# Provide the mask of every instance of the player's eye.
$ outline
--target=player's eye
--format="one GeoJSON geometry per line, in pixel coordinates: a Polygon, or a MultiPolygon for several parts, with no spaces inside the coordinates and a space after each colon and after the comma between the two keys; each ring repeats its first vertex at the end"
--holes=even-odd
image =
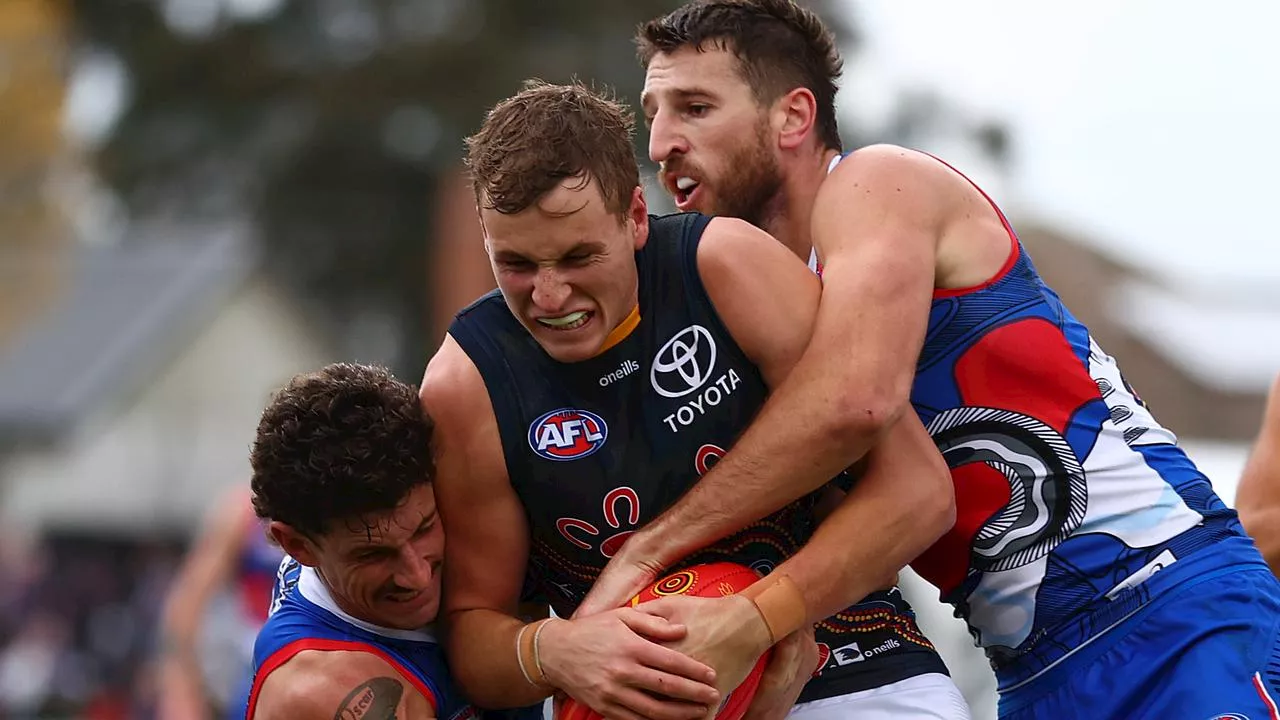
{"type": "Polygon", "coordinates": [[[500,267],[506,270],[516,272],[526,272],[534,268],[534,263],[528,260],[518,259],[504,259],[499,262],[500,267]]]}

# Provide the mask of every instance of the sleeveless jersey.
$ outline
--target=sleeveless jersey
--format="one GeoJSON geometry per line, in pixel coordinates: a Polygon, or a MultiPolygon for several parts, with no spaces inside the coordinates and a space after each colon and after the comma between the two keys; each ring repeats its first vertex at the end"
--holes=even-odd
{"type": "MultiPolygon", "coordinates": [[[[468,705],[450,681],[443,650],[428,630],[409,631],[383,628],[355,619],[340,609],[315,571],[301,566],[290,557],[280,563],[278,579],[268,620],[260,631],[254,649],[254,679],[249,697],[247,718],[252,718],[263,682],[277,668],[303,650],[369,652],[388,662],[430,702],[439,720],[461,720],[478,716],[477,711],[468,705]]],[[[539,717],[534,711],[529,717],[539,717]]]]}
{"type": "Polygon", "coordinates": [[[1023,683],[1150,601],[1146,580],[1155,572],[1178,573],[1177,561],[1212,547],[1227,562],[1256,554],[1231,511],[1121,375],[1114,359],[1105,353],[1042,280],[1003,214],[999,215],[1010,238],[1010,257],[994,279],[976,288],[936,291],[910,400],[949,464],[956,487],[956,526],[913,565],[966,620],[977,643],[986,650],[1004,690],[1023,683]]]}
{"type": "MultiPolygon", "coordinates": [[[[669,507],[729,448],[763,403],[768,391],[760,374],[723,325],[703,287],[696,260],[698,244],[709,218],[692,213],[650,218],[650,237],[637,256],[640,322],[628,336],[597,357],[568,365],[550,358],[512,314],[496,290],[459,313],[449,332],[482,373],[496,416],[510,481],[529,517],[531,534],[530,574],[560,616],[570,616],[610,558],[630,534],[669,507]]],[[[946,671],[910,616],[896,611],[897,596],[887,596],[856,616],[842,612],[817,628],[836,659],[806,690],[803,701],[853,692],[925,672],[946,671]],[[879,653],[911,649],[895,664],[864,663],[879,653]],[[864,631],[870,623],[887,638],[872,645],[864,631]]],[[[766,574],[794,552],[812,535],[812,497],[803,499],[685,560],[685,565],[716,560],[736,561],[766,574]]]]}

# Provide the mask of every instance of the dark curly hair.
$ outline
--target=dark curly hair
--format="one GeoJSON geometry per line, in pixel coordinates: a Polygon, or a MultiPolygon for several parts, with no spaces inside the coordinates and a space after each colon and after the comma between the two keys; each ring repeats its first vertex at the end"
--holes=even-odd
{"type": "Polygon", "coordinates": [[[416,387],[397,380],[383,367],[341,363],[296,376],[274,396],[262,415],[251,452],[253,507],[259,518],[282,522],[311,537],[324,534],[334,521],[390,511],[402,503],[412,489],[435,479],[430,447],[433,424],[421,408],[416,387]]]}
{"type": "Polygon", "coordinates": [[[795,88],[804,87],[814,94],[817,104],[816,124],[819,138],[827,148],[842,150],[835,109],[837,82],[844,67],[833,34],[815,13],[791,0],[694,0],[663,16],[640,25],[636,37],[639,60],[646,69],[654,56],[688,47],[701,51],[711,47],[729,50],[737,56],[742,76],[759,102],[767,105],[795,88]]]}
{"type": "Polygon", "coordinates": [[[505,214],[515,214],[525,210],[567,178],[580,178],[582,186],[596,179],[607,209],[620,217],[628,210],[634,189],[641,184],[633,144],[634,118],[626,106],[604,93],[578,84],[554,85],[537,80],[527,80],[518,94],[496,104],[487,114],[479,131],[466,139],[467,161],[478,206],[505,214]]]}

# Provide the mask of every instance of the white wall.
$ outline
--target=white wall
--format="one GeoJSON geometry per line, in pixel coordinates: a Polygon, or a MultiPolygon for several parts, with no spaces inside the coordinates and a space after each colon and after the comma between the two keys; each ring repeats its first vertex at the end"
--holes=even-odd
{"type": "Polygon", "coordinates": [[[183,530],[195,527],[213,497],[231,484],[248,482],[248,451],[259,416],[271,393],[295,373],[320,367],[327,356],[308,334],[299,318],[267,284],[257,280],[241,288],[189,344],[171,355],[175,358],[140,396],[129,398],[111,414],[90,423],[62,445],[49,450],[17,453],[0,470],[0,519],[10,525],[132,529],[140,527],[183,530]]]}

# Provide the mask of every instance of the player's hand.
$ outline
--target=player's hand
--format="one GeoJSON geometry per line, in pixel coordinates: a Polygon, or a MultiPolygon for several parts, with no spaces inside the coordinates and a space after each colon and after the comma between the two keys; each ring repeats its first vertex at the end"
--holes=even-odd
{"type": "Polygon", "coordinates": [[[768,628],[752,600],[738,595],[716,598],[707,598],[681,595],[667,597],[641,604],[638,608],[684,626],[688,631],[682,639],[667,643],[673,648],[713,668],[716,674],[715,684],[722,697],[741,684],[762,654],[772,644],[768,628]]]}
{"type": "Polygon", "coordinates": [[[642,590],[657,580],[664,567],[645,557],[642,534],[639,532],[627,540],[606,566],[594,582],[590,590],[573,614],[574,618],[584,617],[623,606],[642,590]]]}
{"type": "Polygon", "coordinates": [[[818,669],[819,655],[812,625],[808,625],[786,637],[774,646],[773,653],[752,703],[743,720],[781,720],[789,713],[807,683],[818,669]]]}
{"type": "Polygon", "coordinates": [[[547,682],[608,718],[619,720],[697,720],[717,708],[721,697],[715,686],[716,674],[711,668],[671,648],[658,644],[676,642],[686,638],[687,628],[680,623],[631,608],[621,608],[574,620],[554,620],[542,629],[538,642],[539,656],[547,682]]]}

